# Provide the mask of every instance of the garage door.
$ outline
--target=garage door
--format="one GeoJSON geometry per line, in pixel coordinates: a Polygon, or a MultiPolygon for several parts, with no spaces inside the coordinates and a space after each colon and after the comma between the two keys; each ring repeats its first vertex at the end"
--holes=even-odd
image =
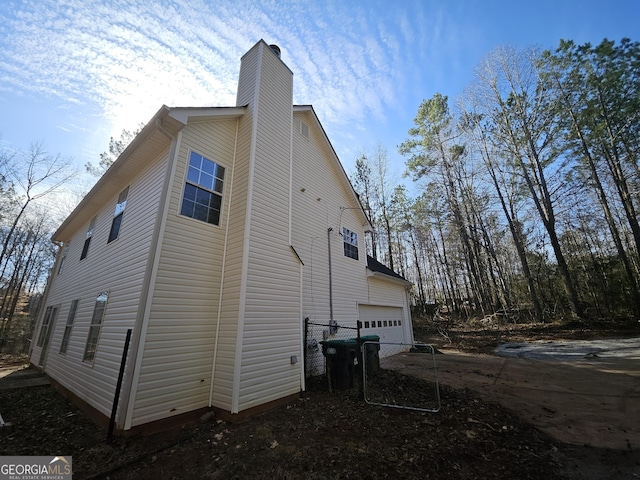
{"type": "MultiPolygon", "coordinates": [[[[401,343],[405,342],[404,329],[403,309],[399,307],[372,305],[359,305],[359,319],[362,323],[362,335],[378,335],[381,342],[401,343]]],[[[380,353],[381,357],[388,356],[406,349],[405,348],[389,345],[381,345],[381,349],[380,353]]]]}

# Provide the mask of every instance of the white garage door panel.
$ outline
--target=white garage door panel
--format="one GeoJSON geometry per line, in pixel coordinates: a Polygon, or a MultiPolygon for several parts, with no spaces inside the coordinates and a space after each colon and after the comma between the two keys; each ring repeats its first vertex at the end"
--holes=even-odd
{"type": "MultiPolygon", "coordinates": [[[[361,331],[362,335],[379,335],[381,343],[387,342],[396,343],[401,343],[405,341],[404,336],[404,330],[403,309],[400,307],[396,307],[372,305],[359,305],[359,319],[362,323],[363,327],[361,331]]],[[[390,345],[381,345],[380,357],[384,357],[389,356],[404,350],[404,348],[390,345]]]]}

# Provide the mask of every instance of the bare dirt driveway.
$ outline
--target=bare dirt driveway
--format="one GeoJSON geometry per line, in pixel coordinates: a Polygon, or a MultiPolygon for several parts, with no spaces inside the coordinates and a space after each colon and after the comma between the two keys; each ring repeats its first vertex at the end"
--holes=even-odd
{"type": "MultiPolygon", "coordinates": [[[[445,350],[445,354],[436,356],[438,378],[441,383],[456,388],[468,388],[474,390],[484,399],[500,403],[523,419],[562,442],[577,445],[628,451],[636,455],[640,455],[640,337],[620,340],[533,342],[505,343],[496,348],[496,355],[471,354],[453,350],[445,350]]],[[[383,367],[414,376],[428,378],[432,373],[431,355],[408,353],[382,360],[383,367]]]]}

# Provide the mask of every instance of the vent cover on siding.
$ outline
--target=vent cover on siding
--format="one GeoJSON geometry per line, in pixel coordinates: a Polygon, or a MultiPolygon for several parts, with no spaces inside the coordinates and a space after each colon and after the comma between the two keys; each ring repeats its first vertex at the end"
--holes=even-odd
{"type": "Polygon", "coordinates": [[[308,139],[309,137],[309,130],[308,125],[301,121],[300,122],[300,132],[304,137],[308,139]]]}

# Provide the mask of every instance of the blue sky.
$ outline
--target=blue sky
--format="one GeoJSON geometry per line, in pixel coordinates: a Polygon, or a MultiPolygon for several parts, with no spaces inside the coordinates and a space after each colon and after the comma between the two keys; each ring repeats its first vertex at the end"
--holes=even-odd
{"type": "Polygon", "coordinates": [[[396,148],[406,137],[420,102],[439,92],[454,100],[473,79],[475,65],[494,48],[501,45],[556,47],[561,38],[598,44],[605,37],[617,41],[624,37],[640,40],[640,0],[580,1],[415,0],[355,1],[132,0],[1,0],[0,9],[0,141],[5,149],[27,150],[31,142],[42,141],[49,152],[72,158],[80,170],[87,161],[97,163],[100,152],[107,151],[109,138],[148,120],[162,106],[234,106],[240,57],[260,39],[280,45],[283,60],[294,73],[294,104],[313,104],[347,172],[362,151],[373,151],[378,142],[387,148],[393,169],[399,179],[405,163],[396,148]]]}

